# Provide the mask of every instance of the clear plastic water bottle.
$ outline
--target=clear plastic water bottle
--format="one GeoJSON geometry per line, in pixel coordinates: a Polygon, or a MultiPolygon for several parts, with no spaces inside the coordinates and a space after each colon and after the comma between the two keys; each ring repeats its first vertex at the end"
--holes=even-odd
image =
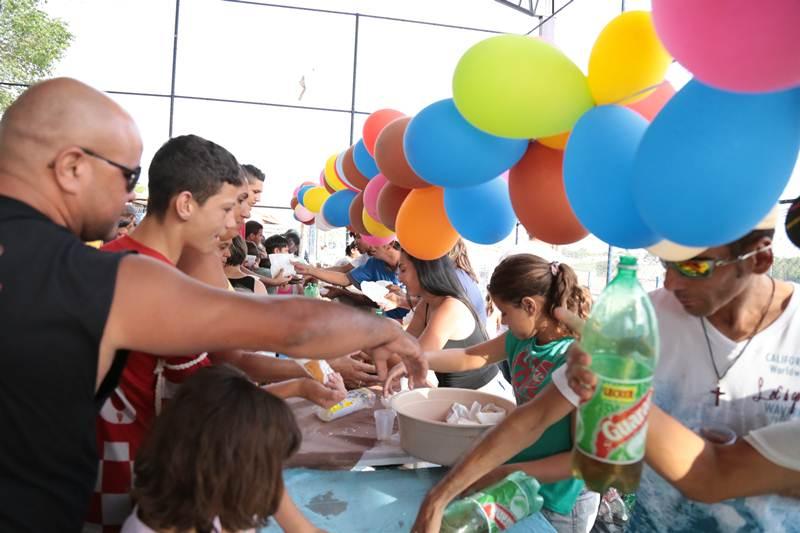
{"type": "Polygon", "coordinates": [[[540,486],[537,480],[517,470],[502,480],[471,495],[453,502],[446,508],[440,529],[441,533],[493,533],[503,531],[524,518],[540,511],[544,501],[538,493],[540,486]]]}

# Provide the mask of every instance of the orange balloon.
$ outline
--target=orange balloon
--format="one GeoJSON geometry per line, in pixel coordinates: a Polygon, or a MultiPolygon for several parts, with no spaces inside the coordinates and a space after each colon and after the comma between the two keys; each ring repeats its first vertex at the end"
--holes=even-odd
{"type": "Polygon", "coordinates": [[[645,98],[636,102],[626,106],[638,113],[651,122],[657,114],[666,104],[676,92],[672,85],[668,82],[663,82],[645,98]]]}
{"type": "Polygon", "coordinates": [[[568,202],[563,181],[563,152],[549,148],[535,142],[530,144],[524,156],[509,172],[509,191],[513,208],[519,220],[531,236],[551,244],[567,244],[575,242],[587,236],[589,232],[581,225],[568,202]]]}
{"type": "Polygon", "coordinates": [[[362,136],[364,143],[366,149],[370,155],[374,156],[375,150],[375,144],[380,133],[389,123],[398,118],[405,116],[402,112],[391,109],[382,109],[372,113],[367,119],[364,124],[362,132],[362,136]]]}
{"type": "Polygon", "coordinates": [[[362,234],[369,234],[363,223],[362,217],[362,213],[364,209],[363,200],[363,192],[359,192],[353,200],[352,200],[349,211],[350,221],[350,225],[353,229],[355,233],[362,234]]]}
{"type": "Polygon", "coordinates": [[[293,211],[294,209],[298,204],[299,203],[296,197],[293,197],[290,202],[290,206],[293,211]]]}
{"type": "Polygon", "coordinates": [[[375,160],[379,169],[389,182],[406,189],[422,188],[431,187],[430,183],[426,182],[413,171],[407,161],[403,147],[403,136],[412,117],[403,117],[394,120],[385,127],[379,135],[375,147],[375,160]]]}
{"type": "Polygon", "coordinates": [[[422,189],[415,189],[411,191],[399,209],[395,225],[398,239],[404,249],[411,255],[422,260],[435,260],[447,254],[455,245],[459,236],[450,223],[444,208],[444,189],[437,187],[430,187],[422,189]]]}
{"type": "Polygon", "coordinates": [[[348,182],[356,188],[363,191],[363,190],[369,182],[369,179],[360,172],[355,165],[353,157],[353,152],[354,148],[352,145],[345,153],[342,159],[342,169],[348,182]]]}
{"type": "Polygon", "coordinates": [[[398,212],[403,203],[411,191],[400,187],[388,182],[379,192],[377,206],[380,221],[391,230],[396,231],[395,225],[398,212]]]}
{"type": "Polygon", "coordinates": [[[547,147],[559,150],[563,150],[565,148],[571,132],[565,132],[553,136],[541,138],[537,139],[537,142],[547,147]]]}

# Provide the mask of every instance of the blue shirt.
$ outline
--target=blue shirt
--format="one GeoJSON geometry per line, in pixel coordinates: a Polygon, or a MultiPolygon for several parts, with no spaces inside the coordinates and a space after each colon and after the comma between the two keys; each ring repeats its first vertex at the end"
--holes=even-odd
{"type": "MultiPolygon", "coordinates": [[[[353,285],[359,288],[362,282],[389,281],[393,284],[400,285],[399,279],[395,270],[391,269],[386,263],[373,257],[371,257],[365,264],[350,271],[347,275],[353,285]]],[[[396,319],[402,319],[408,312],[409,310],[397,308],[385,313],[385,316],[396,319]]]]}
{"type": "Polygon", "coordinates": [[[455,270],[461,284],[481,323],[485,325],[487,321],[486,307],[478,285],[469,275],[469,274],[460,268],[456,268],[455,270]]]}

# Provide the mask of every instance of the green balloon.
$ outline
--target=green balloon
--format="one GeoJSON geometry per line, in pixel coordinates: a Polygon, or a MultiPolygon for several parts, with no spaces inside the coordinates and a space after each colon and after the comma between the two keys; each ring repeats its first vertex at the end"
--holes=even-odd
{"type": "Polygon", "coordinates": [[[456,107],[465,119],[477,128],[493,135],[510,138],[531,139],[550,136],[570,131],[581,115],[594,105],[586,77],[577,66],[558,49],[540,39],[516,35],[501,35],[481,41],[469,49],[457,63],[453,80],[453,96],[456,107]]]}

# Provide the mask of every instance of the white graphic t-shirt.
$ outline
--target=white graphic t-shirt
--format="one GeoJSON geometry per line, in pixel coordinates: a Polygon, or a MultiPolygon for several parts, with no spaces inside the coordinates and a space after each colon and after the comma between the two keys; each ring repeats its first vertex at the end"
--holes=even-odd
{"type": "MultiPolygon", "coordinates": [[[[670,292],[662,289],[651,293],[659,324],[661,352],[655,376],[655,401],[664,410],[690,428],[724,428],[742,437],[756,429],[794,419],[800,420],[800,296],[796,284],[789,304],[779,318],[753,338],[749,346],[742,352],[746,341],[734,342],[723,335],[706,320],[705,325],[715,363],[720,374],[725,374],[719,385],[700,318],[688,315],[670,292]]],[[[800,531],[800,501],[778,496],[762,496],[736,499],[711,505],[689,502],[647,466],[638,490],[631,531],[715,532],[748,531],[800,531]]]]}

